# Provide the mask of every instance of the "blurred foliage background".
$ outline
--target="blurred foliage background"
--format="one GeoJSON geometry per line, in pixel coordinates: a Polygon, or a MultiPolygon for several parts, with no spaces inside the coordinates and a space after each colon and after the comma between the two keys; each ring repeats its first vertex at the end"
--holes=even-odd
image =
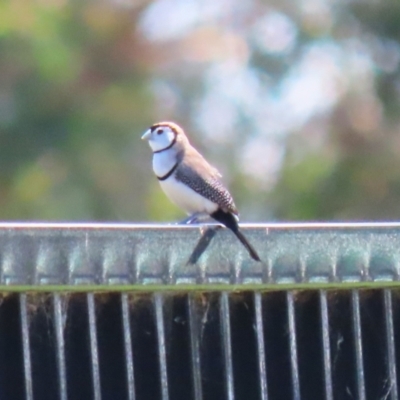
{"type": "Polygon", "coordinates": [[[400,2],[396,0],[300,0],[101,0],[1,0],[0,5],[0,218],[23,220],[99,220],[132,221],[180,219],[183,215],[163,195],[151,170],[151,151],[139,138],[149,125],[160,120],[175,120],[184,127],[192,141],[223,174],[241,212],[243,221],[289,220],[400,219],[400,2]]]}

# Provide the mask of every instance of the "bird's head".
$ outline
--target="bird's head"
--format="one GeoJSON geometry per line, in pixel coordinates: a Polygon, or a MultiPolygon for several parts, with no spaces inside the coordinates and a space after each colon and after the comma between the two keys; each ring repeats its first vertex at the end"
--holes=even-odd
{"type": "Polygon", "coordinates": [[[142,136],[142,140],[147,140],[154,153],[167,149],[171,147],[176,143],[187,139],[181,127],[176,124],[172,122],[160,122],[152,125],[142,136]]]}

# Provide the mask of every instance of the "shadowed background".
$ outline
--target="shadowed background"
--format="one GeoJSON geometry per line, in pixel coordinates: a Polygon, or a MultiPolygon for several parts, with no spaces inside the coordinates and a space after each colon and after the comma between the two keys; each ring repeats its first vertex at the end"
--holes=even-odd
{"type": "Polygon", "coordinates": [[[234,0],[114,0],[92,1],[43,0],[37,1],[7,0],[0,3],[0,219],[155,221],[181,219],[183,214],[170,203],[161,191],[151,169],[151,151],[139,138],[151,123],[161,120],[175,120],[185,128],[192,141],[223,174],[241,212],[242,221],[295,220],[400,219],[400,3],[396,0],[367,1],[291,0],[252,1],[234,0]]]}

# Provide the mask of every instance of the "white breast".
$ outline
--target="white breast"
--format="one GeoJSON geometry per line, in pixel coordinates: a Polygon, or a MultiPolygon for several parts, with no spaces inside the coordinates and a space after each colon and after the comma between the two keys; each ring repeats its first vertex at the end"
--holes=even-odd
{"type": "Polygon", "coordinates": [[[174,166],[176,162],[176,156],[174,152],[172,151],[166,151],[159,153],[155,153],[153,156],[153,170],[156,175],[157,176],[161,177],[167,174],[174,166]]]}
{"type": "MultiPolygon", "coordinates": [[[[175,179],[175,174],[174,174],[164,181],[160,181],[161,187],[171,201],[181,208],[190,215],[198,212],[210,214],[217,210],[218,206],[214,203],[200,195],[181,182],[175,179]]],[[[159,177],[165,176],[175,165],[177,160],[175,152],[172,149],[167,151],[159,153],[155,153],[153,156],[153,169],[155,174],[159,177]]]]}
{"type": "Polygon", "coordinates": [[[160,184],[163,190],[172,202],[184,210],[190,215],[198,212],[210,214],[216,211],[218,207],[218,205],[205,198],[197,193],[181,182],[175,179],[174,175],[173,175],[164,181],[160,181],[160,184]]]}

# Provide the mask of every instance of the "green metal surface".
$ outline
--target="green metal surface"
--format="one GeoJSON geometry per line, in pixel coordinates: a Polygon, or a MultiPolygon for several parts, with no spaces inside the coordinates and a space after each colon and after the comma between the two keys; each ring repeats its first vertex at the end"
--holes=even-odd
{"type": "Polygon", "coordinates": [[[400,245],[400,223],[349,224],[265,224],[241,225],[244,232],[261,256],[263,262],[254,262],[243,247],[229,230],[217,229],[212,225],[195,225],[191,226],[146,224],[2,223],[0,227],[0,291],[106,291],[138,290],[142,291],[165,290],[229,290],[331,288],[390,287],[399,285],[400,245]]]}

